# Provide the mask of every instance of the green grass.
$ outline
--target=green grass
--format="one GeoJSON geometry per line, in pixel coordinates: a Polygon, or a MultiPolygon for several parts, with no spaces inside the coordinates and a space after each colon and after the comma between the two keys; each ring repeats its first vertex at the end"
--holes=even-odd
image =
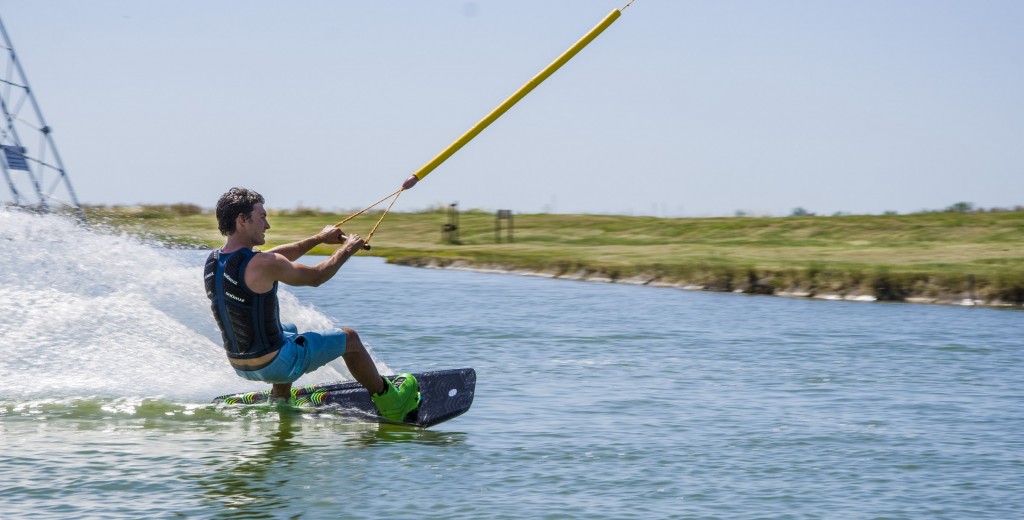
{"type": "MultiPolygon", "coordinates": [[[[708,289],[764,293],[793,292],[873,295],[883,300],[902,300],[911,297],[957,300],[971,296],[969,277],[973,277],[974,298],[1020,305],[1024,300],[1024,212],[924,213],[903,215],[695,218],[671,219],[627,216],[530,214],[514,216],[514,242],[495,243],[495,215],[475,210],[459,214],[459,244],[442,243],[440,230],[448,216],[442,211],[388,214],[372,241],[372,253],[396,263],[449,265],[454,262],[544,271],[557,275],[580,272],[616,279],[633,278],[656,282],[701,285],[708,289]]],[[[89,220],[177,244],[218,247],[223,243],[213,215],[192,205],[134,208],[87,208],[89,220]]],[[[267,247],[301,239],[347,216],[309,210],[271,211],[267,247]]],[[[368,235],[380,213],[360,216],[345,226],[345,231],[368,235]]],[[[329,254],[331,248],[319,247],[313,253],[329,254]]]]}

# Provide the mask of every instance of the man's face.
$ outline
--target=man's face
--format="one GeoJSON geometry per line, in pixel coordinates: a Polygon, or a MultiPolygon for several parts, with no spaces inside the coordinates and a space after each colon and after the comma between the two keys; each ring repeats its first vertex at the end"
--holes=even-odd
{"type": "Polygon", "coordinates": [[[243,227],[243,231],[254,245],[261,245],[265,244],[265,231],[271,228],[267,220],[267,213],[262,203],[258,203],[254,207],[248,218],[243,218],[240,223],[243,227]]]}

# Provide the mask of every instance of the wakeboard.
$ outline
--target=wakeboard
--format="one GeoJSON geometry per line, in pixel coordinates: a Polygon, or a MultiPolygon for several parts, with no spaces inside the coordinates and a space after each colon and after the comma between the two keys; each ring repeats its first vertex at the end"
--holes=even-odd
{"type": "MultiPolygon", "coordinates": [[[[413,373],[419,384],[421,396],[421,405],[401,422],[391,421],[380,416],[366,389],[357,382],[319,383],[293,389],[294,405],[302,409],[308,409],[318,412],[330,412],[368,421],[392,424],[401,424],[423,428],[427,428],[454,418],[468,411],[473,401],[476,378],[475,370],[471,368],[463,368],[427,372],[413,373]]],[[[214,403],[229,405],[250,405],[270,402],[270,390],[256,392],[223,395],[215,398],[214,403]]]]}

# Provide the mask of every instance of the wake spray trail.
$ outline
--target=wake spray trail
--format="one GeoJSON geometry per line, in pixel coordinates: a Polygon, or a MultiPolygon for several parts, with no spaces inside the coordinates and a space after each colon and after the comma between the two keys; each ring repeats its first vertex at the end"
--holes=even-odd
{"type": "MultiPolygon", "coordinates": [[[[0,401],[43,398],[108,397],[160,397],[177,401],[207,402],[216,395],[265,387],[239,378],[227,364],[202,283],[203,252],[171,250],[114,232],[85,228],[65,218],[0,208],[0,401]]],[[[333,327],[330,319],[283,290],[280,294],[282,320],[296,323],[301,330],[333,327]]],[[[352,379],[339,359],[302,379],[298,383],[352,379]]]]}

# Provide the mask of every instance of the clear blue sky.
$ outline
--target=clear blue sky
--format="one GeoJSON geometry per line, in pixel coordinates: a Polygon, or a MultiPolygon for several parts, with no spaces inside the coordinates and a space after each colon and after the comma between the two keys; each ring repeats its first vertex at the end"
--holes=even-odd
{"type": "MultiPolygon", "coordinates": [[[[1018,0],[794,1],[711,1],[637,0],[601,37],[399,201],[397,210],[414,210],[458,201],[463,208],[682,216],[731,215],[739,209],[754,214],[785,215],[798,206],[820,214],[940,209],[962,200],[982,207],[1024,205],[1024,3],[1018,0]]],[[[0,11],[60,148],[81,202],[99,204],[192,202],[209,208],[226,188],[242,184],[264,193],[270,207],[359,208],[388,193],[626,0],[400,1],[1,0],[0,11]]]]}

